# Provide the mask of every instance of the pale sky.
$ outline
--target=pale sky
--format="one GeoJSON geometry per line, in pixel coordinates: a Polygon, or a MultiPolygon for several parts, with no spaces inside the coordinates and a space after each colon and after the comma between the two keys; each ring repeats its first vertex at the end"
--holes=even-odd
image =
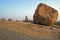
{"type": "Polygon", "coordinates": [[[44,3],[56,9],[57,11],[58,9],[59,14],[58,19],[60,22],[60,0],[0,0],[0,18],[7,18],[5,19],[11,18],[15,20],[17,19],[22,20],[23,20],[26,15],[27,17],[28,15],[29,19],[33,19],[33,15],[35,11],[35,10],[39,3],[44,3]]]}

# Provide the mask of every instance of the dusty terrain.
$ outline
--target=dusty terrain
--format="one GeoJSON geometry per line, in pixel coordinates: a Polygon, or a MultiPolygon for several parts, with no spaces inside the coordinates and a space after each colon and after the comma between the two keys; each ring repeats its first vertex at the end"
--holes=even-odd
{"type": "Polygon", "coordinates": [[[0,40],[60,40],[60,26],[58,26],[52,27],[52,28],[47,26],[34,24],[25,22],[21,22],[9,21],[4,21],[0,20],[0,40]]]}

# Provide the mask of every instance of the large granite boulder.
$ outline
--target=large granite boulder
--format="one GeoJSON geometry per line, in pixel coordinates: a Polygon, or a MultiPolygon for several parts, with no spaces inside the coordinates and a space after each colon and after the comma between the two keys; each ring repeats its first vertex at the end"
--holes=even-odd
{"type": "Polygon", "coordinates": [[[35,11],[33,18],[34,23],[40,24],[43,25],[51,26],[54,25],[57,19],[58,15],[58,11],[51,7],[45,4],[41,3],[40,3],[35,11]]]}

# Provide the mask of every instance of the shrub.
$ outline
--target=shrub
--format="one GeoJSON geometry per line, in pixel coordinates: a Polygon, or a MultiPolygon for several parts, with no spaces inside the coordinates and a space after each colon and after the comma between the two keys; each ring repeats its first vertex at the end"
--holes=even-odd
{"type": "Polygon", "coordinates": [[[16,20],[16,22],[22,22],[20,20],[16,20]]]}
{"type": "Polygon", "coordinates": [[[54,24],[59,25],[60,25],[60,21],[58,21],[54,24]]]}
{"type": "Polygon", "coordinates": [[[28,20],[28,22],[33,23],[33,20],[28,20]]]}
{"type": "Polygon", "coordinates": [[[7,20],[4,18],[0,19],[3,20],[7,20]]]}
{"type": "Polygon", "coordinates": [[[9,21],[13,21],[10,17],[8,20],[9,21]]]}

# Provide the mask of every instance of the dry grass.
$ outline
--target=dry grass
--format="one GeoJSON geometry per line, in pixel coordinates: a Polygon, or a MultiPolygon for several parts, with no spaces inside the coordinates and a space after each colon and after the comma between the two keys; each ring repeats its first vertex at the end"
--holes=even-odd
{"type": "Polygon", "coordinates": [[[47,39],[51,40],[54,39],[55,40],[55,37],[54,37],[59,31],[57,30],[60,30],[60,29],[54,28],[56,29],[52,28],[54,29],[49,29],[49,27],[39,25],[30,23],[23,22],[19,22],[7,21],[0,20],[0,28],[4,28],[8,30],[12,30],[23,34],[27,35],[31,37],[41,39],[39,38],[43,39],[47,39]]]}

